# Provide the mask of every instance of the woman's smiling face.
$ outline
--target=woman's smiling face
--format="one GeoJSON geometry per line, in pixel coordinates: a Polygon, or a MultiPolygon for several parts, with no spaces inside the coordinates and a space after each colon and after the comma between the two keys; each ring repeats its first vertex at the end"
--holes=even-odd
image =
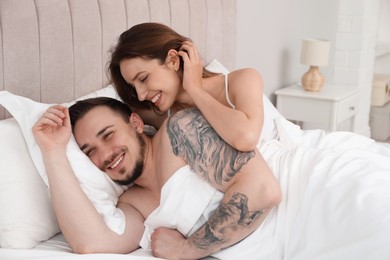
{"type": "Polygon", "coordinates": [[[181,86],[181,79],[178,72],[174,68],[172,64],[168,63],[161,64],[158,59],[133,58],[131,59],[126,59],[120,62],[120,67],[121,73],[126,82],[132,86],[136,90],[138,98],[141,101],[147,100],[152,102],[160,111],[167,111],[175,102],[181,86]]]}

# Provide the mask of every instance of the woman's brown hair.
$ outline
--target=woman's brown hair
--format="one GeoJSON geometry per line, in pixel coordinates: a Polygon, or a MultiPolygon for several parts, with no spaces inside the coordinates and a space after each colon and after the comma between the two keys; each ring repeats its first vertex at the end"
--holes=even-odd
{"type": "MultiPolygon", "coordinates": [[[[139,57],[147,59],[157,59],[162,64],[164,63],[168,52],[171,48],[178,51],[185,41],[190,41],[190,39],[179,34],[169,27],[165,25],[157,23],[142,23],[132,27],[120,35],[117,45],[113,49],[111,53],[111,60],[109,66],[109,71],[112,82],[122,100],[134,109],[141,108],[155,108],[152,102],[146,100],[142,102],[138,100],[136,90],[126,82],[121,74],[120,67],[120,62],[125,59],[137,58],[139,57]]],[[[216,74],[203,69],[203,77],[208,77],[216,74]]],[[[181,62],[179,71],[183,72],[183,62],[181,62]]]]}

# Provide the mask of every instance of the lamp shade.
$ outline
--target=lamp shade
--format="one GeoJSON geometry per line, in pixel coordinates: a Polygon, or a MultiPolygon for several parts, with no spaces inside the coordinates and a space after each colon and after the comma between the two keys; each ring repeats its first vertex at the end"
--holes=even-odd
{"type": "Polygon", "coordinates": [[[308,39],[303,39],[301,49],[301,57],[300,62],[303,64],[311,66],[325,66],[328,64],[328,60],[330,47],[330,41],[322,39],[310,39],[306,38],[308,39]]]}

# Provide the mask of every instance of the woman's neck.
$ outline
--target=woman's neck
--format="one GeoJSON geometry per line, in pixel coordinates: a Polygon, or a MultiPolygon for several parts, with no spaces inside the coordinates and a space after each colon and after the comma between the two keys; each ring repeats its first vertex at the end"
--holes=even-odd
{"type": "MultiPolygon", "coordinates": [[[[220,85],[224,83],[221,81],[222,77],[223,76],[212,76],[214,77],[203,78],[202,81],[202,88],[206,91],[211,95],[215,97],[219,94],[221,88],[220,85]]],[[[194,102],[188,93],[183,89],[185,88],[181,88],[181,91],[178,93],[176,102],[174,104],[171,109],[172,110],[174,111],[178,111],[182,109],[191,107],[195,107],[195,103],[194,102]]]]}

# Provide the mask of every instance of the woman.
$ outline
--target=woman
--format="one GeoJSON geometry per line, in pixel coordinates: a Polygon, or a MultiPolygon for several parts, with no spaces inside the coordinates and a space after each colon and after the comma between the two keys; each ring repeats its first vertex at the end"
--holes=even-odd
{"type": "Polygon", "coordinates": [[[187,107],[197,107],[220,136],[232,146],[241,151],[250,151],[255,149],[260,137],[263,121],[263,108],[262,79],[258,72],[248,68],[234,71],[225,76],[207,71],[203,66],[202,60],[195,45],[190,39],[179,34],[167,26],[156,23],[143,23],[134,26],[121,34],[118,43],[113,50],[109,69],[112,80],[120,97],[141,116],[145,123],[158,128],[165,117],[165,112],[172,113],[187,107]]]}

